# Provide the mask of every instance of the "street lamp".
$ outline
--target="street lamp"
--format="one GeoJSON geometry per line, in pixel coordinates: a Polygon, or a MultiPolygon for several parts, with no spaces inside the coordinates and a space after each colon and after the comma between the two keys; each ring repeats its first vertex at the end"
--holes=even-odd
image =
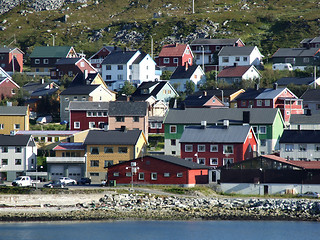
{"type": "Polygon", "coordinates": [[[136,166],[136,162],[131,162],[131,166],[130,167],[126,167],[126,169],[130,169],[131,167],[131,187],[133,191],[133,175],[138,172],[136,171],[139,170],[139,167],[136,166]]]}

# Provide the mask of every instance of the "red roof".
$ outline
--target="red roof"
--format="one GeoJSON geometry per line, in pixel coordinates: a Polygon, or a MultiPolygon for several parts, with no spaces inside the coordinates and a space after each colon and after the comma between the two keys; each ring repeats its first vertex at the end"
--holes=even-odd
{"type": "Polygon", "coordinates": [[[183,52],[184,54],[186,47],[187,49],[187,44],[171,44],[169,45],[164,45],[162,48],[161,53],[160,51],[159,57],[179,57],[183,56],[183,52]]]}
{"type": "Polygon", "coordinates": [[[320,169],[320,162],[318,161],[307,161],[289,160],[285,159],[275,155],[263,155],[263,157],[264,157],[278,161],[284,163],[288,164],[305,169],[320,169]]]}
{"type": "Polygon", "coordinates": [[[234,66],[230,67],[227,67],[222,70],[218,75],[218,77],[241,77],[249,70],[251,66],[234,66]]]}

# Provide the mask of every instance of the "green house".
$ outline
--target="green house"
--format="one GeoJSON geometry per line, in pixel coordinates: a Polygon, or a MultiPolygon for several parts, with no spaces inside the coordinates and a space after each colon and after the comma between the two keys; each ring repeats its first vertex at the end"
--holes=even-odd
{"type": "Polygon", "coordinates": [[[164,135],[165,139],[165,155],[173,155],[180,156],[180,145],[179,141],[186,126],[191,126],[204,124],[209,125],[225,125],[226,127],[229,125],[239,125],[248,124],[252,126],[258,140],[258,149],[259,154],[270,154],[275,151],[279,150],[279,140],[284,130],[285,124],[279,109],[271,108],[260,109],[256,108],[248,109],[222,108],[218,109],[204,108],[188,108],[184,109],[170,109],[167,114],[164,121],[165,133],[164,135]]]}

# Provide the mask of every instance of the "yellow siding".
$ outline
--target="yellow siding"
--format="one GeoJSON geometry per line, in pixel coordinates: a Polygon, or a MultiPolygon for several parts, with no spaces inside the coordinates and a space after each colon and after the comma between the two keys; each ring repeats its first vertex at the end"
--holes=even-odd
{"type": "Polygon", "coordinates": [[[72,141],[71,142],[79,143],[80,142],[84,142],[89,132],[89,130],[85,130],[74,134],[72,138],[71,137],[72,141]]]}
{"type": "Polygon", "coordinates": [[[29,125],[28,116],[14,116],[10,115],[8,116],[0,116],[0,124],[4,124],[4,128],[2,129],[0,129],[0,134],[10,134],[10,131],[16,130],[14,131],[25,130],[29,130],[29,125]],[[20,129],[14,129],[14,125],[16,124],[20,124],[20,129]]]}

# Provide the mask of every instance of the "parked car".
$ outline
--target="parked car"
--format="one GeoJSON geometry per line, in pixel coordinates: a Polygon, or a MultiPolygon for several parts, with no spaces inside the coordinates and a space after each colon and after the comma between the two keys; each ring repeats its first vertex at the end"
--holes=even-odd
{"type": "Polygon", "coordinates": [[[48,188],[64,188],[65,186],[65,184],[59,181],[53,180],[54,181],[50,181],[50,182],[46,184],[45,183],[43,187],[48,188]]]}
{"type": "Polygon", "coordinates": [[[89,178],[82,178],[78,181],[78,185],[82,185],[89,184],[90,186],[91,182],[91,179],[89,178]]]}
{"type": "Polygon", "coordinates": [[[100,186],[102,187],[106,187],[108,182],[106,181],[108,180],[102,180],[100,186]]]}
{"type": "Polygon", "coordinates": [[[284,70],[293,71],[293,68],[291,64],[289,63],[275,63],[277,64],[273,64],[272,67],[273,70],[284,70]]]}
{"type": "Polygon", "coordinates": [[[301,194],[298,194],[298,197],[302,197],[315,198],[320,198],[320,194],[317,192],[313,192],[309,191],[301,194]]]}
{"type": "Polygon", "coordinates": [[[77,181],[68,177],[60,177],[59,180],[61,182],[65,184],[65,185],[69,185],[72,184],[73,185],[77,184],[77,181]]]}
{"type": "Polygon", "coordinates": [[[25,187],[29,187],[32,186],[38,182],[41,182],[38,180],[39,181],[35,181],[31,180],[30,176],[20,176],[16,178],[12,183],[13,186],[25,187]]]}

